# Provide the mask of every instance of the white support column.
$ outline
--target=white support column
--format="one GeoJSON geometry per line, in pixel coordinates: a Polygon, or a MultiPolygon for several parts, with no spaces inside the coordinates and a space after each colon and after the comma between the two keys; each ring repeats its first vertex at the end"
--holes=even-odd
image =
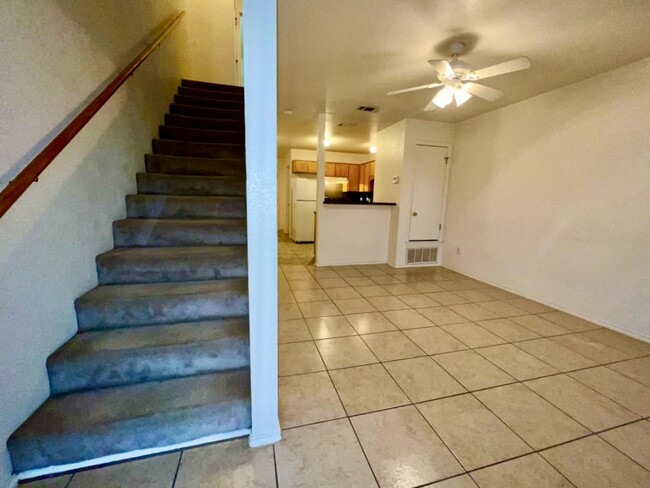
{"type": "Polygon", "coordinates": [[[317,150],[317,199],[316,206],[318,217],[316,221],[315,264],[319,265],[319,250],[318,241],[320,233],[321,221],[320,217],[323,217],[324,205],[323,206],[325,191],[325,164],[326,150],[323,143],[325,139],[326,131],[326,114],[319,114],[318,119],[317,150]]]}
{"type": "Polygon", "coordinates": [[[253,447],[271,444],[281,439],[278,412],[277,290],[277,188],[276,67],[277,51],[276,28],[276,0],[244,0],[244,61],[246,142],[249,302],[250,335],[252,426],[249,444],[253,447]]]}

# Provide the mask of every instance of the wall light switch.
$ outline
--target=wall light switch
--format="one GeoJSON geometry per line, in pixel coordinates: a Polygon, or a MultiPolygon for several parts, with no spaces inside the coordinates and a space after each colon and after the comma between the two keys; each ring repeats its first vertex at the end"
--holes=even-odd
{"type": "Polygon", "coordinates": [[[393,176],[392,179],[392,183],[394,184],[398,184],[399,182],[399,176],[393,176]]]}

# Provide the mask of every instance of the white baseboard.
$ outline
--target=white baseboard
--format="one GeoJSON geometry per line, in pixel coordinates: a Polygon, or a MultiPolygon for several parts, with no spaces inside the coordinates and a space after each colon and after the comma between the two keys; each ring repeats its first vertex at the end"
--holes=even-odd
{"type": "Polygon", "coordinates": [[[336,262],[322,263],[318,262],[316,265],[317,267],[338,266],[351,266],[374,265],[387,264],[387,261],[371,261],[369,262],[336,262]]]}
{"type": "Polygon", "coordinates": [[[281,432],[279,429],[277,432],[264,434],[265,435],[255,436],[251,435],[249,438],[249,447],[254,448],[261,447],[274,444],[278,442],[282,439],[281,432]]]}
{"type": "Polygon", "coordinates": [[[101,457],[86,461],[62,465],[58,465],[21,472],[16,477],[16,483],[20,480],[26,480],[50,475],[63,473],[106,464],[135,459],[139,458],[163,453],[217,442],[221,441],[245,436],[250,434],[250,429],[243,429],[226,433],[207,436],[194,440],[167,446],[138,450],[101,457]]]}
{"type": "Polygon", "coordinates": [[[580,318],[638,340],[650,343],[650,338],[621,328],[604,322],[593,317],[588,316],[565,307],[548,301],[521,291],[485,278],[476,274],[467,272],[456,267],[442,264],[444,267],[451,270],[469,277],[483,282],[537,302],[574,316],[580,318]]]}
{"type": "Polygon", "coordinates": [[[9,485],[7,485],[7,488],[15,488],[18,486],[19,478],[17,475],[13,475],[9,483],[9,485]]]}

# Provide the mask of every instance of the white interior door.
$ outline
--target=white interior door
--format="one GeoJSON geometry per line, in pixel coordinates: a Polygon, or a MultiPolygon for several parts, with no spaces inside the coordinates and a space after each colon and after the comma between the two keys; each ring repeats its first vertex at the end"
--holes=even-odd
{"type": "Polygon", "coordinates": [[[446,166],[447,148],[434,146],[418,145],[416,147],[413,180],[409,240],[414,241],[439,240],[440,230],[442,214],[446,166]]]}

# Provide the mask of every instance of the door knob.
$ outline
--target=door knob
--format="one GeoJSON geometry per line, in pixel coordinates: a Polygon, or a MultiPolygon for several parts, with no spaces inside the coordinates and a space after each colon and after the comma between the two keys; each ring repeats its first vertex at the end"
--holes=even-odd
{"type": "Polygon", "coordinates": [[[412,216],[416,216],[419,214],[417,212],[413,211],[412,214],[412,216]]]}

